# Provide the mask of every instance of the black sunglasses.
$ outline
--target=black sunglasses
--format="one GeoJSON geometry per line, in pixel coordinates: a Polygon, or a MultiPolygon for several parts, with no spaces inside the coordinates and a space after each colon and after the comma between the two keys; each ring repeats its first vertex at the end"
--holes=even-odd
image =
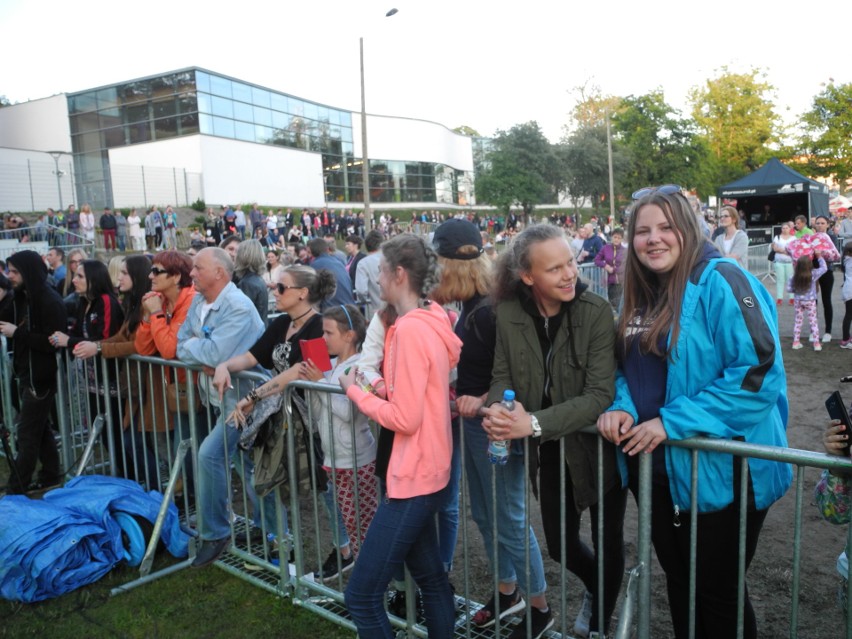
{"type": "Polygon", "coordinates": [[[292,289],[305,288],[307,287],[285,285],[279,282],[276,286],[278,293],[283,295],[287,290],[292,289]]]}
{"type": "Polygon", "coordinates": [[[667,184],[660,186],[647,186],[633,192],[632,199],[635,201],[640,199],[655,192],[659,192],[666,195],[669,195],[682,192],[681,186],[673,184],[667,184]]]}
{"type": "Polygon", "coordinates": [[[150,270],[150,273],[155,276],[158,276],[162,274],[167,274],[168,272],[167,270],[156,267],[152,267],[150,270]]]}

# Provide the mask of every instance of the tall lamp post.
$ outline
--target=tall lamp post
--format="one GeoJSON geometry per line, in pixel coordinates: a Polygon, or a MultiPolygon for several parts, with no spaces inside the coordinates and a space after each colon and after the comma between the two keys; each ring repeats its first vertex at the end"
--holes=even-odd
{"type": "MultiPolygon", "coordinates": [[[[361,108],[362,158],[362,196],[364,207],[364,223],[366,232],[372,230],[373,223],[372,212],[370,205],[370,189],[369,178],[367,136],[367,124],[365,98],[365,82],[363,37],[359,37],[360,53],[361,108]]],[[[390,17],[398,13],[398,9],[392,8],[385,15],[385,17],[390,17]]]]}
{"type": "Polygon", "coordinates": [[[62,197],[61,178],[66,172],[60,170],[59,165],[59,159],[61,155],[66,155],[69,153],[62,151],[51,151],[47,154],[51,155],[55,163],[55,169],[54,173],[56,176],[59,199],[59,209],[60,211],[64,210],[64,206],[62,197]]]}

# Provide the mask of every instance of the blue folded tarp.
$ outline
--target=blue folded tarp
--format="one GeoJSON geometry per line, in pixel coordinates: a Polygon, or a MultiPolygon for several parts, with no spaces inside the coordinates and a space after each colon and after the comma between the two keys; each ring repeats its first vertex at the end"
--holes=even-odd
{"type": "MultiPolygon", "coordinates": [[[[0,597],[14,601],[33,602],[58,596],[98,580],[126,556],[119,524],[113,514],[123,512],[155,522],[163,498],[162,494],[155,491],[147,493],[136,483],[128,480],[101,476],[81,476],[70,481],[65,487],[48,492],[41,501],[18,495],[11,495],[0,499],[0,597]]],[[[176,507],[171,503],[160,538],[174,557],[187,557],[189,535],[180,529],[176,507]]]]}

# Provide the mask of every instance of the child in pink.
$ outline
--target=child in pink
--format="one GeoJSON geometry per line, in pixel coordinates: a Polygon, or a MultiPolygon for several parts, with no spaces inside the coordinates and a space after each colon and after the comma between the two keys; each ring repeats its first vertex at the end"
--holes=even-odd
{"type": "Polygon", "coordinates": [[[822,347],[819,338],[819,329],[816,306],[816,282],[827,270],[827,266],[819,251],[815,253],[818,262],[818,267],[814,269],[811,255],[801,256],[796,262],[793,275],[787,282],[787,289],[793,296],[795,314],[793,342],[792,349],[801,349],[800,335],[805,311],[807,311],[812,336],[816,336],[813,345],[815,351],[821,351],[822,347]]]}

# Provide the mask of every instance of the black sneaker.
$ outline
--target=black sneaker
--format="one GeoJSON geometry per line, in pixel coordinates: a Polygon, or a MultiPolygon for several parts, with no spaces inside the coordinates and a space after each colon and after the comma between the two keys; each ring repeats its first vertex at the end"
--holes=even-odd
{"type": "MultiPolygon", "coordinates": [[[[501,621],[508,616],[523,609],[526,603],[521,596],[517,586],[513,594],[507,595],[499,593],[500,612],[499,617],[501,621]]],[[[496,607],[495,597],[493,595],[488,603],[477,611],[472,620],[472,624],[479,628],[488,628],[494,625],[497,619],[495,615],[496,607]]]]}
{"type": "Polygon", "coordinates": [[[530,612],[531,618],[531,634],[527,634],[527,630],[526,617],[522,618],[520,623],[516,626],[508,637],[508,639],[539,639],[547,630],[553,626],[554,622],[551,609],[544,612],[540,611],[536,607],[532,607],[530,612]]]}
{"type": "MultiPolygon", "coordinates": [[[[406,592],[403,590],[395,590],[388,596],[388,612],[402,619],[406,619],[406,592]]],[[[415,605],[415,611],[417,616],[422,617],[423,611],[421,594],[418,588],[416,592],[415,605]]]]}
{"type": "Polygon", "coordinates": [[[323,564],[320,570],[320,578],[323,582],[331,580],[346,572],[352,568],[354,564],[354,556],[350,553],[349,557],[344,557],[339,553],[337,549],[333,549],[323,564]]]}

